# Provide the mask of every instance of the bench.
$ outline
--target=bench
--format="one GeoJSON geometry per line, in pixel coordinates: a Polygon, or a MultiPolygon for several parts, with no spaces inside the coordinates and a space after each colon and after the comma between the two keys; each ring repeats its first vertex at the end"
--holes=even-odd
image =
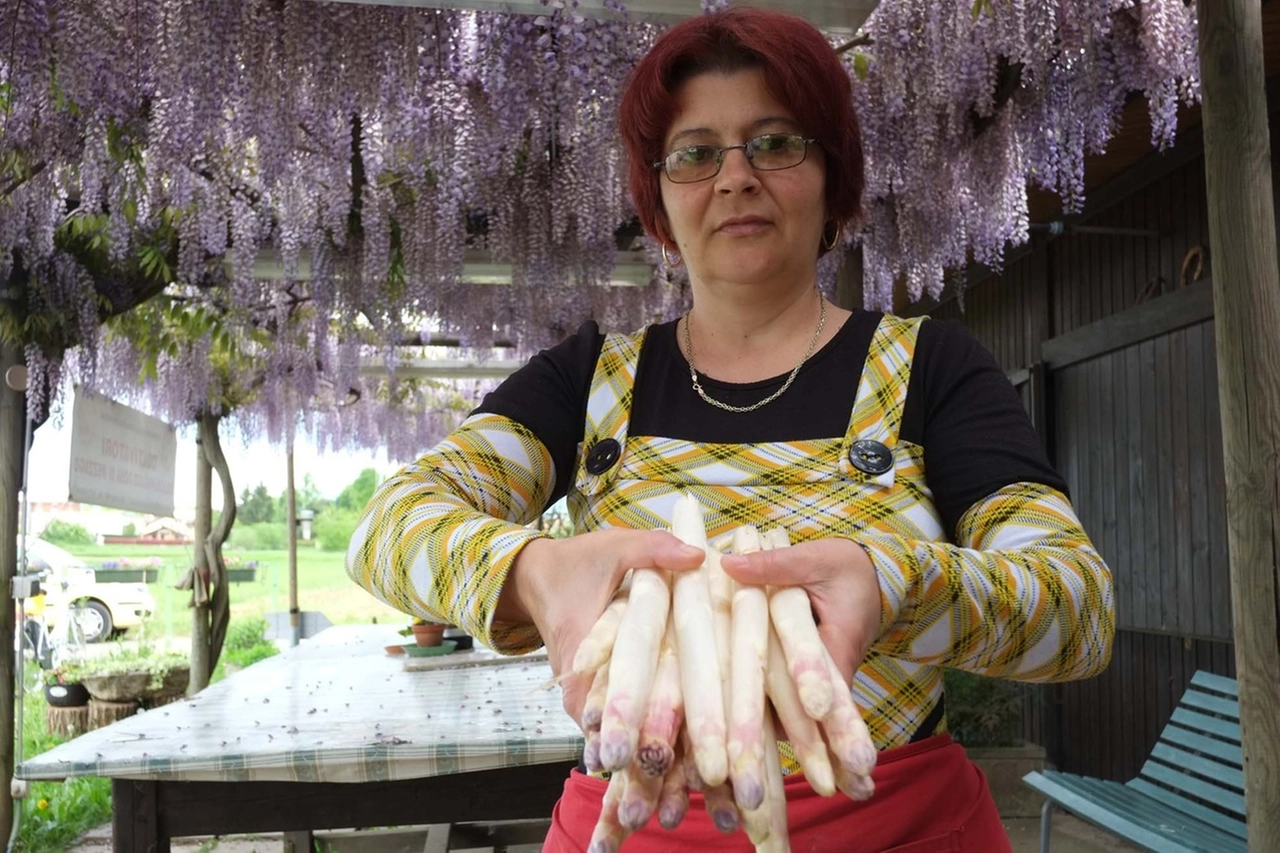
{"type": "Polygon", "coordinates": [[[1122,783],[1055,771],[1032,771],[1022,781],[1047,798],[1042,810],[1040,852],[1048,853],[1052,810],[1058,807],[1145,849],[1162,853],[1244,853],[1247,849],[1238,690],[1236,680],[1198,671],[1137,777],[1122,783]]]}

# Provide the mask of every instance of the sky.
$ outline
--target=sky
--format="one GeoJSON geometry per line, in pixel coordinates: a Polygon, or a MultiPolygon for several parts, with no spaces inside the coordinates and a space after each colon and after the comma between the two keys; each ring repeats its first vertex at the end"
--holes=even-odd
{"type": "MultiPolygon", "coordinates": [[[[29,462],[29,491],[32,502],[62,502],[68,499],[71,418],[69,405],[59,424],[52,418],[36,431],[29,462]]],[[[385,454],[346,452],[321,454],[312,444],[301,437],[295,445],[295,486],[301,487],[304,475],[310,474],[322,497],[333,499],[366,468],[375,468],[381,477],[391,474],[398,466],[388,463],[385,454]]],[[[273,497],[286,491],[287,464],[284,445],[273,445],[263,440],[246,444],[239,435],[223,435],[222,444],[231,472],[235,492],[239,497],[246,487],[252,490],[261,482],[273,497]]],[[[175,511],[180,518],[194,508],[196,455],[194,428],[178,431],[175,483],[175,511]]],[[[215,478],[212,506],[216,509],[222,507],[220,485],[215,478]]]]}

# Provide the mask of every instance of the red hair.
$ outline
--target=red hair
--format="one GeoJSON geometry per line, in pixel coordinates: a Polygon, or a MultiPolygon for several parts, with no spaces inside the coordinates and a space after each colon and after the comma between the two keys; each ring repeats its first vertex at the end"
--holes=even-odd
{"type": "Polygon", "coordinates": [[[643,228],[666,246],[674,243],[661,202],[658,171],[651,165],[664,156],[663,144],[676,110],[675,90],[687,79],[707,72],[729,73],[750,68],[763,68],[766,85],[772,97],[789,107],[806,134],[818,139],[826,159],[825,199],[828,213],[840,225],[859,219],[864,181],[864,164],[859,123],[853,108],[850,77],[833,48],[819,31],[802,19],[758,8],[736,7],[685,20],[664,33],[631,73],[620,104],[620,132],[629,157],[629,187],[643,228]]]}

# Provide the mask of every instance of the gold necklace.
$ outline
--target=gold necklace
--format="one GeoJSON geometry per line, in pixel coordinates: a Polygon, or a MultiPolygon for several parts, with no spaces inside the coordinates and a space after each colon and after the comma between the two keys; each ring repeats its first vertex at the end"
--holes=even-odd
{"type": "Polygon", "coordinates": [[[699,382],[694,364],[694,356],[690,328],[690,313],[686,313],[684,335],[689,364],[692,387],[704,402],[726,411],[734,413],[744,413],[756,410],[778,398],[792,385],[802,367],[811,356],[824,328],[826,317],[825,299],[820,297],[820,315],[817,327],[801,360],[792,370],[783,385],[771,395],[749,406],[735,406],[724,403],[709,396],[699,382]]]}

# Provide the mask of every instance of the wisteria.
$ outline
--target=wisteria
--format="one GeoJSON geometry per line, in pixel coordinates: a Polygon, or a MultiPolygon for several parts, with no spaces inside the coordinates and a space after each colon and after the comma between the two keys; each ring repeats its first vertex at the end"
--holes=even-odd
{"type": "Polygon", "coordinates": [[[1176,0],[1001,0],[980,3],[927,0],[884,0],[866,24],[865,45],[850,60],[868,159],[868,223],[862,235],[866,306],[891,307],[895,282],[903,282],[912,301],[942,293],[945,273],[975,262],[999,268],[1005,251],[1028,240],[1028,184],[1058,193],[1068,214],[1079,210],[1084,200],[1084,155],[1104,151],[1130,93],[1143,93],[1149,105],[1154,146],[1172,143],[1178,106],[1198,99],[1195,5],[1176,0]]]}
{"type": "MultiPolygon", "coordinates": [[[[458,416],[455,387],[369,378],[359,367],[371,357],[395,365],[394,345],[422,331],[460,342],[466,355],[483,356],[499,341],[517,358],[554,343],[588,317],[620,330],[675,316],[687,303],[687,287],[657,264],[651,243],[635,235],[615,112],[628,71],[660,32],[610,0],[601,18],[549,0],[539,16],[294,0],[0,0],[0,268],[0,277],[24,276],[26,310],[59,313],[81,351],[69,365],[79,382],[141,401],[156,414],[187,422],[201,409],[233,411],[243,430],[289,441],[299,428],[339,445],[396,443],[394,457],[412,456],[458,416]],[[200,334],[174,335],[143,348],[121,328],[104,337],[94,297],[112,299],[106,269],[124,269],[149,253],[164,260],[168,311],[199,310],[218,318],[215,330],[241,342],[231,350],[200,334]],[[620,251],[643,252],[657,271],[647,285],[610,284],[620,251]],[[476,259],[511,265],[509,285],[472,284],[466,269],[476,259]],[[74,219],[81,250],[76,255],[60,238],[74,219]],[[102,248],[102,266],[86,270],[84,246],[102,248]]],[[[896,281],[914,298],[941,292],[944,274],[976,261],[998,267],[1007,248],[1028,239],[1027,185],[1052,189],[1071,211],[1082,203],[1084,154],[1104,148],[1131,92],[1147,96],[1156,146],[1172,141],[1178,105],[1198,98],[1194,6],[1177,0],[1009,0],[966,0],[883,0],[846,56],[867,143],[867,221],[844,245],[861,242],[867,306],[889,307],[896,281]]],[[[32,343],[26,360],[49,383],[59,374],[61,353],[32,343]]],[[[821,282],[830,291],[844,252],[833,252],[821,263],[821,282]]],[[[53,401],[51,392],[28,397],[36,417],[53,401]]]]}

